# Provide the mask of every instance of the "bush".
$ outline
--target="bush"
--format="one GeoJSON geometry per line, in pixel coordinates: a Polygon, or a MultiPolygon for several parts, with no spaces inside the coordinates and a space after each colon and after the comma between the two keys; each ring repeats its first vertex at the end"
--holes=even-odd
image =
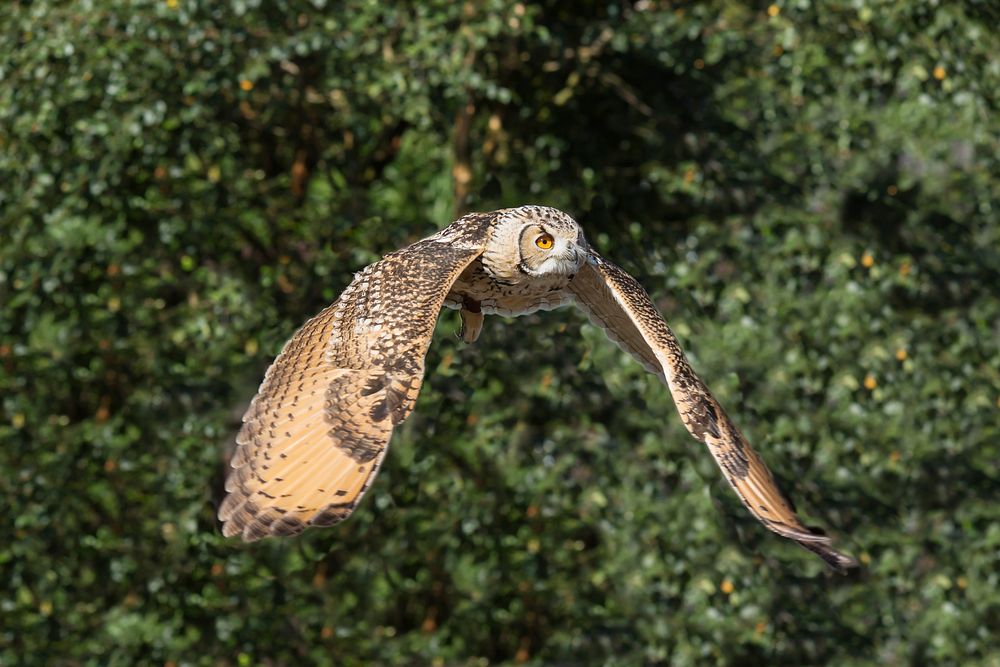
{"type": "Polygon", "coordinates": [[[603,664],[994,663],[1000,617],[1000,515],[995,496],[1000,477],[1000,225],[997,12],[990,2],[727,3],[387,2],[148,0],[37,1],[0,7],[0,489],[9,518],[0,528],[3,582],[0,662],[7,664],[603,664]],[[356,269],[471,210],[529,203],[562,206],[580,220],[597,249],[639,277],[691,352],[693,362],[808,516],[834,531],[865,566],[850,578],[833,577],[816,558],[760,528],[733,497],[706,452],[686,434],[664,389],[572,310],[488,322],[477,346],[456,342],[457,315],[442,315],[418,409],[395,436],[386,466],[355,517],[337,528],[247,546],[221,538],[215,518],[226,458],[241,416],[268,362],[298,325],[337,296],[356,269]]]}

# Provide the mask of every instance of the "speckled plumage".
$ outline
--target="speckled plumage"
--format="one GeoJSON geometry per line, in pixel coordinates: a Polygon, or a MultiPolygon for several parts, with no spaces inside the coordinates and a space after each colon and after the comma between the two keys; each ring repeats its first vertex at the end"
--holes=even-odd
{"type": "Polygon", "coordinates": [[[632,277],[591,250],[575,220],[548,207],[528,206],[465,216],[434,235],[387,256],[359,272],[338,300],[299,329],[275,360],[245,415],[219,515],[225,536],[239,535],[246,540],[299,533],[308,526],[331,525],[351,515],[384,459],[393,428],[412,412],[422,382],[424,360],[441,306],[461,309],[464,340],[475,341],[487,314],[519,315],[575,302],[613,340],[666,383],[684,423],[694,437],[705,444],[742,502],[767,528],[804,546],[839,571],[855,565],[853,559],[833,549],[830,539],[803,526],[763,462],[692,369],[672,332],[656,311],[645,291],[632,277]]]}

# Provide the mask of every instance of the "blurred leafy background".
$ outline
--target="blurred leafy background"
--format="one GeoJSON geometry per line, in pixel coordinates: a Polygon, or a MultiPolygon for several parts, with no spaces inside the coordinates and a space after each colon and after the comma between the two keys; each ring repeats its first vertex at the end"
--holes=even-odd
{"type": "Polygon", "coordinates": [[[0,525],[0,664],[184,665],[789,664],[1000,664],[1000,234],[999,9],[990,1],[692,2],[205,0],[13,0],[0,5],[0,488],[6,518],[0,525]],[[741,508],[706,453],[685,433],[664,389],[572,310],[489,322],[477,346],[458,343],[456,314],[443,314],[418,410],[395,436],[386,466],[354,518],[335,528],[247,546],[221,538],[214,515],[233,434],[267,364],[294,328],[335,298],[358,268],[445,225],[459,213],[532,202],[562,207],[580,220],[597,249],[639,277],[690,350],[693,362],[811,520],[832,530],[865,565],[858,575],[836,578],[813,556],[764,530],[741,508]]]}

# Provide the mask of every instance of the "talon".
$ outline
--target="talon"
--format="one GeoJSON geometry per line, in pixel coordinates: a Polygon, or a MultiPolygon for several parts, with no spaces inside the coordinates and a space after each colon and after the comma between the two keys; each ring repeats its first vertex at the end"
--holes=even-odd
{"type": "Polygon", "coordinates": [[[463,341],[469,344],[474,342],[478,339],[482,329],[485,317],[481,311],[479,302],[466,297],[463,301],[463,307],[460,312],[462,323],[462,327],[459,334],[463,341]]]}

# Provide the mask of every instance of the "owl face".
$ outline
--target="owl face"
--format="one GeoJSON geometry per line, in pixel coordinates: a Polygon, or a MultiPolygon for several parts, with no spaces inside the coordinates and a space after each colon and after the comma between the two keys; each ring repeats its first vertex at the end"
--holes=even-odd
{"type": "Polygon", "coordinates": [[[565,213],[552,208],[537,206],[523,206],[503,212],[492,238],[484,257],[496,272],[509,280],[518,277],[570,276],[576,273],[586,260],[588,246],[580,226],[565,213]],[[507,258],[508,262],[499,262],[500,256],[507,258]],[[511,266],[509,259],[515,260],[511,266]]]}

